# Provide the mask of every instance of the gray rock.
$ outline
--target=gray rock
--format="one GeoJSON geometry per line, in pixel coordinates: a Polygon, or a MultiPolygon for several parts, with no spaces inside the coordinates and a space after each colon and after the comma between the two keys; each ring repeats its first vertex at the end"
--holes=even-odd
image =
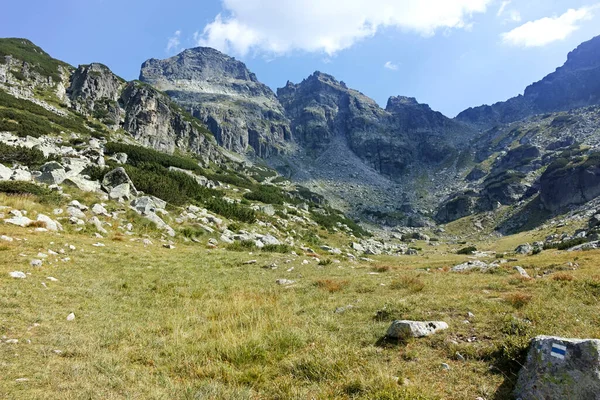
{"type": "Polygon", "coordinates": [[[166,206],[166,202],[163,201],[155,197],[151,196],[145,196],[132,200],[131,205],[138,213],[142,214],[146,214],[151,212],[155,213],[159,210],[163,210],[166,206]]]}
{"type": "Polygon", "coordinates": [[[58,222],[43,214],[38,214],[37,219],[37,220],[46,224],[46,229],[56,232],[57,231],[62,231],[63,229],[62,225],[58,222]]]}
{"type": "Polygon", "coordinates": [[[280,285],[285,286],[293,285],[295,282],[296,281],[285,279],[279,279],[275,281],[277,282],[276,283],[280,285]]]}
{"type": "Polygon", "coordinates": [[[3,220],[7,223],[23,227],[26,227],[33,222],[32,220],[24,216],[16,216],[9,219],[7,219],[3,220]]]}
{"type": "Polygon", "coordinates": [[[109,198],[115,200],[127,200],[131,199],[134,195],[133,196],[132,186],[128,183],[124,183],[111,188],[109,194],[109,198]]]}
{"type": "Polygon", "coordinates": [[[526,244],[519,245],[515,250],[515,253],[525,255],[530,253],[533,251],[533,247],[528,243],[524,243],[526,244]]]}
{"type": "Polygon", "coordinates": [[[21,271],[13,271],[9,273],[9,277],[10,276],[13,278],[19,279],[23,279],[27,278],[27,277],[25,273],[21,271]]]}
{"type": "Polygon", "coordinates": [[[85,213],[78,208],[79,207],[70,206],[68,207],[67,208],[67,212],[70,217],[80,219],[86,219],[86,217],[85,213]]]}
{"type": "Polygon", "coordinates": [[[519,266],[515,266],[514,268],[522,277],[527,278],[529,279],[530,277],[524,268],[523,268],[519,266]]]}
{"type": "Polygon", "coordinates": [[[164,230],[169,236],[174,237],[175,235],[175,231],[166,223],[159,216],[152,212],[150,212],[145,215],[146,218],[155,223],[160,230],[164,230]]]}
{"type": "Polygon", "coordinates": [[[31,259],[30,265],[37,268],[42,267],[42,260],[38,259],[33,259],[32,261],[31,259]]]}
{"type": "Polygon", "coordinates": [[[74,207],[82,211],[86,211],[90,208],[89,207],[81,203],[77,200],[73,200],[68,205],[68,206],[74,207]]]}
{"type": "Polygon", "coordinates": [[[14,170],[10,180],[15,181],[25,181],[27,182],[32,181],[33,177],[31,173],[27,170],[19,168],[14,170]]]}
{"type": "Polygon", "coordinates": [[[464,272],[474,270],[481,270],[485,271],[486,270],[495,267],[490,265],[489,265],[479,260],[475,260],[473,261],[469,261],[465,263],[457,265],[451,268],[452,273],[453,272],[464,272]]]}
{"type": "Polygon", "coordinates": [[[150,84],[161,91],[178,93],[174,100],[207,125],[221,146],[244,155],[249,150],[260,157],[267,157],[278,153],[286,141],[291,139],[290,125],[283,108],[272,90],[258,81],[255,75],[248,70],[244,64],[214,49],[201,47],[184,51],[176,56],[164,60],[150,59],[143,63],[139,80],[150,84]]]}
{"type": "Polygon", "coordinates": [[[392,323],[385,335],[390,338],[401,339],[406,339],[412,337],[416,338],[428,336],[438,331],[448,329],[448,324],[441,321],[427,321],[427,322],[403,320],[397,320],[392,323]]]}
{"type": "Polygon", "coordinates": [[[36,181],[48,184],[50,185],[55,184],[61,184],[67,177],[66,172],[62,165],[56,161],[52,161],[44,164],[39,170],[43,173],[36,177],[36,181]]]}
{"type": "Polygon", "coordinates": [[[526,363],[520,371],[515,391],[515,397],[524,400],[553,399],[581,399],[600,400],[600,339],[570,339],[546,336],[538,336],[531,341],[526,363]]]}
{"type": "Polygon", "coordinates": [[[234,243],[234,240],[230,237],[225,235],[221,235],[220,240],[225,243],[230,244],[234,243]]]}
{"type": "MultiPolygon", "coordinates": [[[[119,167],[107,173],[104,177],[102,183],[103,188],[110,194],[114,188],[124,185],[127,185],[127,192],[128,196],[137,196],[138,194],[133,183],[127,174],[124,168],[119,167]]],[[[120,190],[124,190],[123,188],[120,190]]]]}
{"type": "Polygon", "coordinates": [[[105,207],[100,204],[97,203],[93,205],[91,210],[92,212],[93,213],[97,215],[108,215],[108,212],[105,207]]]}
{"type": "Polygon", "coordinates": [[[88,222],[94,226],[98,232],[102,234],[106,234],[108,233],[106,229],[104,228],[102,223],[97,216],[93,216],[88,222]]]}
{"type": "Polygon", "coordinates": [[[75,187],[82,191],[87,192],[101,192],[101,185],[99,181],[92,181],[84,178],[80,176],[72,176],[66,178],[61,184],[75,187]]]}
{"type": "Polygon", "coordinates": [[[352,249],[360,253],[363,253],[365,251],[364,247],[360,244],[355,242],[352,242],[351,245],[352,249]]]}
{"type": "Polygon", "coordinates": [[[280,245],[281,243],[278,239],[273,236],[269,234],[266,235],[260,239],[265,245],[280,245]]]}
{"type": "Polygon", "coordinates": [[[273,206],[274,205],[265,205],[260,208],[261,212],[262,212],[267,215],[271,216],[275,215],[276,210],[275,209],[273,206]]]}
{"type": "Polygon", "coordinates": [[[112,159],[114,159],[117,163],[122,164],[126,164],[128,159],[128,155],[125,153],[117,153],[113,155],[112,159]]]}
{"type": "Polygon", "coordinates": [[[13,173],[13,171],[9,168],[6,167],[2,164],[0,164],[0,180],[9,180],[11,177],[13,173]]]}

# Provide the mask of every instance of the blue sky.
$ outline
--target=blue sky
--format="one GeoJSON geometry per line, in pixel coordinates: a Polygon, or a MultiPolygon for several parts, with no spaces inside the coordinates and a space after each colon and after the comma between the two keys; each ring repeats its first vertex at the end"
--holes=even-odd
{"type": "Polygon", "coordinates": [[[449,116],[453,116],[468,107],[500,101],[521,93],[528,84],[540,79],[564,63],[568,52],[580,43],[600,34],[600,4],[587,0],[223,0],[144,0],[32,0],[5,2],[0,20],[0,37],[24,37],[33,41],[55,57],[74,65],[101,61],[125,79],[137,79],[141,63],[149,58],[166,58],[185,48],[206,45],[215,47],[245,62],[260,80],[275,90],[289,81],[299,82],[316,70],[329,73],[372,98],[384,107],[389,96],[402,95],[414,97],[449,116]]]}

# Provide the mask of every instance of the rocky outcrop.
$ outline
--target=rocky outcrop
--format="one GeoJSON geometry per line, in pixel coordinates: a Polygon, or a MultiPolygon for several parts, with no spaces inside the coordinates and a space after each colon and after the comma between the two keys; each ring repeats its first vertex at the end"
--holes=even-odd
{"type": "Polygon", "coordinates": [[[133,136],[137,141],[146,146],[165,152],[172,153],[177,149],[185,151],[190,151],[202,157],[205,163],[219,159],[220,153],[210,133],[196,120],[172,103],[169,97],[148,85],[138,82],[129,82],[121,95],[121,101],[125,114],[123,128],[133,136]]]}
{"type": "Polygon", "coordinates": [[[569,206],[582,204],[600,196],[600,153],[592,153],[584,159],[576,158],[573,160],[569,160],[562,158],[557,160],[551,164],[540,178],[540,198],[542,203],[547,210],[553,211],[557,211],[569,206]]]}
{"type": "Polygon", "coordinates": [[[113,129],[117,129],[121,120],[122,112],[118,103],[125,81],[111,72],[109,68],[104,65],[97,63],[93,63],[88,65],[80,65],[72,75],[70,81],[70,86],[67,91],[73,108],[80,113],[93,116],[101,120],[108,125],[113,127],[113,129]]]}
{"type": "Polygon", "coordinates": [[[278,97],[292,122],[293,137],[303,146],[318,151],[324,150],[335,137],[343,137],[347,142],[351,150],[370,166],[382,174],[393,177],[403,174],[409,166],[421,161],[438,163],[455,153],[453,143],[463,140],[471,134],[470,130],[432,110],[427,105],[417,103],[415,99],[403,97],[391,97],[385,110],[379,107],[376,102],[359,92],[348,87],[331,76],[317,71],[299,84],[288,82],[285,87],[278,89],[278,97]]]}
{"type": "Polygon", "coordinates": [[[455,120],[467,123],[482,129],[487,129],[499,124],[514,122],[536,114],[569,110],[580,107],[600,104],[600,35],[589,41],[583,43],[570,53],[565,64],[541,80],[527,87],[523,95],[512,98],[505,102],[500,102],[491,106],[487,105],[468,109],[462,112],[457,116],[455,120]]]}
{"type": "Polygon", "coordinates": [[[200,47],[186,50],[174,57],[163,60],[151,59],[143,63],[139,79],[168,94],[174,101],[206,124],[221,146],[242,154],[250,150],[260,157],[268,157],[279,152],[291,138],[290,126],[282,108],[275,95],[267,86],[259,82],[255,75],[249,71],[243,63],[213,49],[200,47]]]}

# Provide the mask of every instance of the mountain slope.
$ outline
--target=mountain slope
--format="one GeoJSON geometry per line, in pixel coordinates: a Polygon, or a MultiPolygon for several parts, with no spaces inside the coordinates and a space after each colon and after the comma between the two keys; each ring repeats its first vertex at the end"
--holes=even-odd
{"type": "Polygon", "coordinates": [[[249,71],[244,64],[211,48],[198,47],[184,51],[176,56],[165,60],[150,59],[143,63],[139,79],[166,93],[177,103],[208,126],[221,146],[241,154],[252,149],[260,157],[267,157],[282,150],[291,138],[289,124],[275,95],[267,86],[259,82],[254,74],[249,71]]]}
{"type": "Polygon", "coordinates": [[[470,124],[481,129],[488,129],[496,125],[517,121],[533,115],[551,112],[564,111],[584,106],[600,104],[600,35],[582,44],[568,54],[568,58],[564,65],[538,82],[526,87],[524,94],[490,106],[486,105],[465,110],[457,116],[455,120],[470,124]]]}

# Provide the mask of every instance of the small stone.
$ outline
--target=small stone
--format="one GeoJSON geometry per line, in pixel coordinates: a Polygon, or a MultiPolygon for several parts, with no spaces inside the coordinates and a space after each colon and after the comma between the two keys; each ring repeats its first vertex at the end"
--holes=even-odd
{"type": "Polygon", "coordinates": [[[420,321],[398,320],[392,323],[387,332],[386,336],[391,338],[406,339],[410,337],[414,337],[416,338],[428,336],[440,330],[444,330],[448,328],[448,324],[442,321],[430,321],[424,322],[420,321]]]}
{"type": "Polygon", "coordinates": [[[295,283],[296,282],[291,280],[285,279],[280,279],[276,280],[276,283],[280,285],[285,286],[291,285],[295,283]]]}
{"type": "Polygon", "coordinates": [[[175,249],[175,246],[171,244],[163,244],[163,246],[161,247],[168,249],[175,249]]]}
{"type": "Polygon", "coordinates": [[[26,382],[30,380],[27,378],[18,378],[14,381],[17,382],[26,382]]]}
{"type": "Polygon", "coordinates": [[[26,274],[24,272],[20,271],[14,271],[9,273],[9,275],[13,278],[19,279],[23,279],[27,278],[26,274]]]}
{"type": "Polygon", "coordinates": [[[104,247],[106,246],[102,243],[94,243],[96,244],[92,244],[92,246],[97,247],[104,247]]]}
{"type": "Polygon", "coordinates": [[[45,278],[52,282],[56,282],[60,281],[58,279],[51,276],[49,277],[45,278]]]}
{"type": "Polygon", "coordinates": [[[245,262],[242,264],[247,265],[256,264],[257,262],[257,260],[250,260],[245,262]]]}
{"type": "Polygon", "coordinates": [[[18,344],[19,340],[17,339],[9,339],[4,341],[6,342],[4,343],[9,344],[18,344]]]}
{"type": "Polygon", "coordinates": [[[35,267],[37,268],[42,267],[42,260],[36,259],[32,260],[31,259],[30,266],[35,267]]]}
{"type": "Polygon", "coordinates": [[[530,277],[524,268],[523,268],[519,266],[515,266],[514,268],[521,276],[525,278],[530,279],[530,277]]]}
{"type": "Polygon", "coordinates": [[[13,240],[13,238],[5,235],[1,235],[0,238],[0,240],[8,242],[12,242],[13,240]]]}
{"type": "Polygon", "coordinates": [[[441,366],[444,370],[450,370],[450,366],[446,363],[442,363],[441,366]]]}
{"type": "Polygon", "coordinates": [[[75,319],[75,315],[74,313],[70,313],[66,318],[67,321],[74,321],[75,319]]]}

